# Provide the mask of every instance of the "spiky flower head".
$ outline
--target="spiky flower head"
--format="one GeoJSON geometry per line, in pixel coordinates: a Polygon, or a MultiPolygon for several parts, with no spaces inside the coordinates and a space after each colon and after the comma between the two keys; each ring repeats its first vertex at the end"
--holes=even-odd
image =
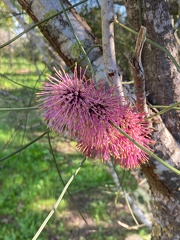
{"type": "MultiPolygon", "coordinates": [[[[123,117],[119,119],[119,123],[117,125],[123,130],[132,138],[138,143],[147,148],[150,150],[150,146],[154,143],[153,142],[150,137],[152,130],[149,126],[149,125],[145,118],[146,117],[145,113],[139,112],[137,108],[135,107],[129,107],[124,111],[124,115],[123,117]]],[[[114,144],[118,146],[118,150],[119,156],[115,156],[115,161],[121,165],[123,167],[128,169],[135,168],[139,167],[140,165],[148,160],[148,156],[147,155],[143,150],[139,148],[131,141],[125,137],[125,136],[118,132],[119,136],[115,143],[114,144]]]]}
{"type": "Polygon", "coordinates": [[[88,107],[86,101],[86,97],[88,93],[94,90],[94,85],[93,87],[92,81],[86,79],[85,74],[86,70],[83,74],[80,68],[80,77],[77,76],[77,67],[75,67],[73,77],[69,76],[62,68],[62,71],[57,71],[55,68],[56,77],[50,76],[48,78],[49,82],[45,82],[43,85],[40,93],[38,93],[40,104],[40,109],[43,113],[43,120],[47,123],[48,127],[52,129],[57,132],[61,133],[67,130],[71,136],[75,136],[81,125],[82,128],[87,120],[88,122],[88,115],[87,117],[88,107]]]}
{"type": "Polygon", "coordinates": [[[110,160],[111,155],[114,159],[114,161],[124,168],[129,169],[140,167],[140,165],[148,160],[148,156],[146,155],[144,151],[139,148],[125,136],[123,135],[109,123],[114,122],[118,127],[120,127],[131,137],[140,144],[149,149],[150,149],[149,145],[151,145],[152,141],[150,138],[151,130],[148,126],[148,124],[145,120],[145,114],[137,112],[137,108],[131,108],[126,106],[121,108],[121,113],[109,115],[107,121],[99,121],[95,115],[94,118],[94,123],[91,127],[87,128],[85,134],[81,133],[79,137],[78,146],[81,151],[87,156],[97,158],[95,157],[99,156],[105,161],[110,160]]]}
{"type": "Polygon", "coordinates": [[[49,82],[43,84],[42,91],[38,93],[40,102],[40,108],[43,113],[44,120],[50,128],[57,132],[61,133],[64,131],[68,131],[71,136],[76,137],[78,147],[86,156],[95,158],[99,156],[105,161],[110,159],[111,155],[114,158],[115,162],[120,164],[123,167],[129,169],[136,167],[148,160],[148,156],[110,124],[110,121],[120,127],[136,141],[142,145],[148,148],[151,143],[149,136],[151,132],[145,119],[145,114],[138,112],[136,108],[131,108],[122,104],[122,98],[116,95],[116,88],[114,87],[106,88],[105,81],[95,85],[92,80],[85,77],[85,72],[80,71],[79,78],[77,72],[77,66],[75,66],[73,78],[62,70],[61,72],[56,70],[56,77],[49,76],[49,82]]]}

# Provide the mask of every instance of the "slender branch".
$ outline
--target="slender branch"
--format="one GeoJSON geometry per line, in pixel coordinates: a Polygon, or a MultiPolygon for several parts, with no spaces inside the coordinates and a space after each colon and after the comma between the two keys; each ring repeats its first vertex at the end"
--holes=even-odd
{"type": "Polygon", "coordinates": [[[60,203],[68,188],[71,183],[81,168],[86,159],[85,157],[82,162],[81,162],[79,166],[69,180],[65,186],[56,203],[44,221],[32,239],[32,240],[36,240],[41,233],[44,228],[52,216],[55,212],[60,203]]]}
{"type": "MultiPolygon", "coordinates": [[[[172,55],[168,50],[157,43],[148,38],[146,38],[146,42],[147,42],[159,49],[167,54],[172,61],[176,67],[178,72],[180,72],[180,66],[172,55]]],[[[120,26],[130,32],[134,34],[134,35],[138,35],[138,33],[132,29],[119,22],[116,18],[114,21],[120,26]]]]}
{"type": "Polygon", "coordinates": [[[171,110],[175,108],[173,107],[176,107],[180,105],[180,102],[174,104],[170,106],[169,106],[162,110],[146,118],[147,119],[151,119],[166,112],[171,110]]]}
{"type": "Polygon", "coordinates": [[[94,81],[96,81],[95,78],[95,76],[93,68],[90,60],[87,53],[86,52],[83,46],[75,32],[72,24],[69,18],[67,13],[65,12],[67,11],[64,7],[62,0],[60,0],[60,4],[63,10],[63,12],[69,25],[69,27],[70,27],[73,34],[76,40],[79,45],[81,50],[86,58],[89,64],[90,70],[91,68],[91,73],[94,79],[94,81]]]}
{"type": "MultiPolygon", "coordinates": [[[[40,21],[35,24],[34,24],[30,27],[29,27],[24,31],[19,34],[7,42],[1,45],[0,44],[0,49],[8,45],[16,40],[31,30],[40,25],[59,15],[63,13],[63,11],[59,11],[61,12],[58,12],[40,21]]],[[[71,6],[65,9],[66,11],[71,9],[87,1],[88,0],[84,0],[71,6]]]]}
{"type": "MultiPolygon", "coordinates": [[[[58,164],[53,150],[52,147],[51,142],[50,135],[48,132],[48,141],[50,149],[50,152],[52,156],[53,161],[57,170],[60,180],[62,183],[65,188],[65,183],[61,175],[60,170],[58,166],[58,164]]],[[[88,223],[80,210],[73,197],[70,191],[67,188],[67,192],[70,198],[70,199],[74,205],[80,215],[86,224],[88,225],[88,223]]]]}
{"type": "Polygon", "coordinates": [[[102,0],[101,10],[102,26],[102,35],[103,55],[104,63],[108,80],[110,85],[114,84],[115,85],[116,85],[118,90],[118,94],[123,97],[124,96],[123,92],[122,81],[122,75],[123,74],[119,75],[117,66],[116,61],[115,49],[114,36],[114,19],[115,17],[113,7],[113,0],[109,1],[106,0],[102,0]]]}
{"type": "Polygon", "coordinates": [[[40,139],[50,131],[48,130],[46,131],[38,137],[36,138],[32,141],[25,145],[19,149],[18,149],[12,153],[0,159],[0,163],[1,162],[18,153],[22,151],[34,143],[40,139]]]}
{"type": "MultiPolygon", "coordinates": [[[[149,108],[158,108],[156,109],[161,108],[167,109],[168,107],[169,109],[169,104],[168,106],[164,105],[154,105],[148,104],[149,108]]],[[[180,107],[174,107],[174,106],[170,109],[173,110],[180,110],[180,107]]]]}
{"type": "Polygon", "coordinates": [[[27,107],[13,108],[0,108],[0,111],[21,111],[28,110],[26,111],[32,110],[36,110],[39,108],[35,106],[36,107],[27,107]]]}
{"type": "Polygon", "coordinates": [[[118,221],[118,223],[120,226],[126,228],[124,229],[133,230],[137,230],[141,228],[142,227],[147,226],[144,224],[132,226],[130,226],[120,221],[118,221]]]}
{"type": "Polygon", "coordinates": [[[15,81],[9,78],[3,74],[0,73],[0,77],[4,78],[14,83],[15,84],[20,86],[26,88],[33,90],[38,90],[40,89],[35,89],[31,87],[26,86],[15,81]]]}
{"type": "Polygon", "coordinates": [[[135,203],[133,199],[129,196],[123,188],[119,178],[116,172],[112,163],[113,162],[107,162],[108,168],[107,172],[108,171],[112,177],[118,189],[122,192],[123,192],[124,196],[130,212],[137,226],[139,226],[139,224],[136,219],[134,215],[134,213],[139,220],[141,222],[146,226],[149,228],[151,228],[152,225],[150,221],[145,217],[143,213],[135,203]]]}

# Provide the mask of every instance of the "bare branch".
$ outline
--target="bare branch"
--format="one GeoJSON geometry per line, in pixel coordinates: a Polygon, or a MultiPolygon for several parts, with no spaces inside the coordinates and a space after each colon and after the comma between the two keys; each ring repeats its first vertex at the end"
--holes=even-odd
{"type": "MultiPolygon", "coordinates": [[[[87,60],[80,61],[84,58],[84,55],[79,47],[79,45],[77,42],[64,14],[59,14],[59,15],[40,25],[39,27],[42,33],[47,39],[55,50],[59,55],[65,62],[67,66],[70,66],[76,62],[81,61],[79,64],[84,69],[88,64],[87,60]]],[[[90,60],[95,73],[95,77],[97,81],[104,79],[106,79],[106,75],[104,73],[104,68],[101,49],[98,44],[97,40],[94,36],[91,29],[75,10],[71,8],[67,13],[69,21],[73,24],[73,30],[76,34],[77,37],[83,46],[85,51],[88,52],[91,48],[91,50],[88,56],[90,60]]],[[[59,1],[51,0],[47,1],[41,0],[33,0],[35,1],[27,0],[18,0],[23,9],[29,14],[34,21],[36,23],[54,14],[55,13],[62,12],[62,8],[59,1]]],[[[72,6],[69,2],[64,0],[63,3],[65,9],[72,7],[72,6]]],[[[87,70],[86,74],[88,77],[92,76],[91,72],[87,70]]]]}
{"type": "Polygon", "coordinates": [[[144,72],[141,59],[141,55],[144,44],[146,37],[146,28],[142,26],[141,26],[137,39],[136,43],[135,52],[134,56],[130,59],[131,70],[133,75],[134,81],[135,90],[136,96],[136,103],[140,111],[147,112],[146,98],[145,87],[145,79],[144,72]]]}
{"type": "Polygon", "coordinates": [[[114,21],[113,21],[115,17],[113,9],[113,0],[109,1],[103,0],[102,3],[101,9],[102,25],[102,34],[103,52],[103,56],[105,68],[108,80],[110,85],[115,84],[118,88],[118,94],[123,97],[124,96],[123,92],[122,83],[122,74],[119,75],[117,66],[116,61],[115,49],[114,36],[114,21]]]}

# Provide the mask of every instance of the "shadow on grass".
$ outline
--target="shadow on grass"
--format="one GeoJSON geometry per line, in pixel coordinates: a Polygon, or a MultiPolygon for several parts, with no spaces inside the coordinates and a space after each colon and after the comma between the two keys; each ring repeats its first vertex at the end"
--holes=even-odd
{"type": "MultiPolygon", "coordinates": [[[[0,221],[2,228],[1,234],[5,234],[7,239],[31,239],[49,212],[52,208],[63,189],[63,185],[60,180],[49,150],[47,139],[43,139],[22,152],[19,158],[15,155],[1,166],[0,186],[1,192],[0,202],[1,206],[0,221]]],[[[57,211],[45,228],[39,239],[124,239],[129,232],[118,225],[117,222],[119,219],[131,225],[132,221],[131,215],[128,218],[128,212],[124,205],[124,200],[121,199],[116,205],[114,202],[116,197],[114,185],[111,178],[99,161],[95,162],[89,159],[85,163],[81,170],[73,182],[69,189],[76,204],[88,223],[86,224],[71,201],[67,194],[64,198],[57,211]]],[[[75,148],[75,142],[53,135],[52,144],[57,161],[58,167],[65,182],[67,182],[81,161],[83,157],[75,148]]]]}

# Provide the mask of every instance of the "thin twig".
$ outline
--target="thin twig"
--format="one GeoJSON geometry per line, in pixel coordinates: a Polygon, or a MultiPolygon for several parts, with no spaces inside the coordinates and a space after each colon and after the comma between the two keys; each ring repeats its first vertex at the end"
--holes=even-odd
{"type": "MultiPolygon", "coordinates": [[[[60,180],[62,183],[65,188],[65,183],[61,175],[57,162],[56,157],[55,158],[54,152],[52,148],[50,137],[49,132],[48,134],[48,141],[50,149],[50,150],[52,157],[54,163],[56,167],[60,180]]],[[[88,225],[88,222],[87,221],[80,210],[73,197],[69,190],[67,188],[67,192],[70,198],[70,199],[74,205],[80,215],[86,224],[88,225]]]]}
{"type": "MultiPolygon", "coordinates": [[[[170,107],[170,105],[153,105],[149,103],[148,104],[149,109],[150,108],[154,108],[158,109],[159,108],[166,109],[170,107]]],[[[180,107],[175,107],[171,105],[171,110],[180,110],[180,107]]],[[[180,102],[179,105],[177,106],[180,106],[180,102]]]]}
{"type": "Polygon", "coordinates": [[[31,87],[26,86],[15,81],[9,78],[3,74],[0,73],[0,77],[4,78],[14,83],[15,84],[20,86],[26,88],[30,89],[34,91],[34,90],[38,90],[40,89],[35,89],[31,87]]]}
{"type": "MultiPolygon", "coordinates": [[[[163,47],[159,44],[146,37],[146,42],[147,42],[154,46],[162,51],[167,54],[172,61],[176,67],[178,72],[180,72],[180,66],[172,55],[167,49],[163,47]]],[[[120,26],[130,32],[134,34],[134,35],[138,35],[138,32],[137,32],[121,23],[116,19],[114,21],[120,26]]]]}
{"type": "Polygon", "coordinates": [[[0,111],[21,111],[28,110],[26,111],[32,110],[36,110],[39,108],[35,106],[32,107],[24,107],[10,108],[0,108],[0,111]]]}
{"type": "Polygon", "coordinates": [[[81,162],[79,166],[69,180],[65,186],[58,199],[56,203],[44,221],[32,239],[32,240],[36,240],[41,233],[44,228],[52,216],[55,212],[60,203],[68,188],[71,183],[81,168],[86,159],[85,157],[82,162],[81,162]]]}
{"type": "MultiPolygon", "coordinates": [[[[8,45],[16,40],[28,32],[32,29],[33,29],[38,26],[46,22],[59,15],[63,13],[63,11],[59,11],[61,12],[58,12],[40,21],[35,24],[34,24],[30,27],[29,27],[24,31],[19,34],[7,42],[1,45],[0,44],[0,49],[8,45]]],[[[66,11],[71,9],[85,2],[87,2],[87,0],[84,0],[71,6],[65,9],[66,11]]]]}
{"type": "Polygon", "coordinates": [[[144,224],[132,226],[130,226],[120,221],[118,221],[118,224],[123,227],[129,230],[137,230],[142,227],[147,226],[144,224]]]}
{"type": "Polygon", "coordinates": [[[137,217],[144,225],[150,228],[151,228],[151,222],[145,217],[143,213],[138,207],[132,199],[126,192],[123,187],[117,174],[112,162],[110,161],[108,162],[107,163],[108,167],[108,171],[111,175],[118,189],[122,192],[123,192],[124,197],[127,204],[130,212],[137,226],[139,226],[139,224],[136,218],[137,217]],[[135,216],[136,214],[136,217],[135,216]]]}
{"type": "Polygon", "coordinates": [[[0,163],[1,162],[18,153],[22,151],[34,143],[40,139],[50,131],[51,130],[48,130],[46,131],[38,137],[36,138],[32,141],[25,145],[19,149],[18,149],[12,153],[0,159],[0,163]]]}
{"type": "Polygon", "coordinates": [[[166,112],[171,110],[175,108],[173,107],[176,107],[180,105],[180,102],[173,104],[158,112],[146,118],[147,119],[151,119],[166,112]]]}

